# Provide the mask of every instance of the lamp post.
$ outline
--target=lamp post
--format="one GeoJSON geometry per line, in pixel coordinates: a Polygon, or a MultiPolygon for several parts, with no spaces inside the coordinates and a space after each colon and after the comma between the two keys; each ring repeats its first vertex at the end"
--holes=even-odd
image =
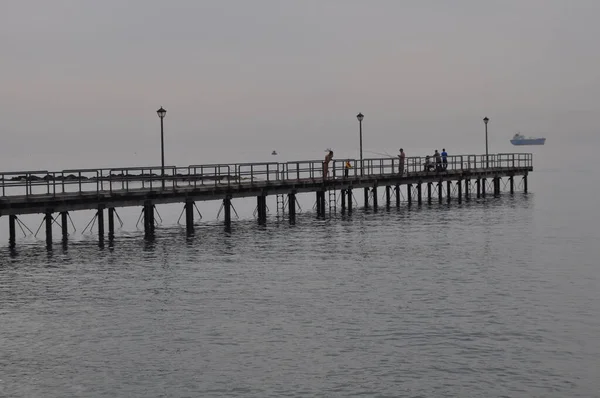
{"type": "Polygon", "coordinates": [[[364,116],[362,113],[357,114],[357,118],[359,122],[359,127],[360,147],[360,159],[361,173],[361,177],[363,174],[363,151],[362,146],[363,148],[362,141],[362,123],[364,116]]]}
{"type": "Polygon", "coordinates": [[[165,185],[164,176],[164,133],[163,120],[166,115],[166,110],[162,108],[162,105],[161,107],[157,112],[158,115],[160,119],[161,129],[161,170],[162,188],[164,189],[165,185]]]}
{"type": "Polygon", "coordinates": [[[488,151],[488,131],[487,127],[489,120],[489,118],[488,117],[484,117],[483,121],[485,125],[485,133],[486,151],[486,168],[489,168],[488,151]]]}

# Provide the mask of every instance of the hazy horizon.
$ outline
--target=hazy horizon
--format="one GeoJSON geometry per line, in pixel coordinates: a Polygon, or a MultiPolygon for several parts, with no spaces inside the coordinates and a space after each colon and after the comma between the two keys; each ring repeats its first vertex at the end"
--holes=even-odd
{"type": "Polygon", "coordinates": [[[412,148],[449,147],[452,153],[484,149],[482,117],[489,116],[491,150],[511,149],[508,139],[518,130],[527,135],[544,135],[552,143],[578,142],[583,146],[596,142],[598,102],[600,91],[600,56],[593,50],[600,28],[595,21],[600,4],[592,1],[569,2],[548,0],[482,2],[467,0],[453,2],[453,6],[441,1],[326,1],[281,2],[277,1],[175,1],[170,3],[154,1],[5,1],[0,19],[0,40],[3,50],[2,97],[0,169],[56,168],[159,163],[160,133],[156,108],[166,108],[165,139],[167,164],[181,164],[264,160],[276,148],[286,159],[302,157],[321,158],[329,146],[341,156],[357,156],[358,141],[357,112],[365,113],[365,150],[394,152],[401,146],[414,156],[412,148]]]}

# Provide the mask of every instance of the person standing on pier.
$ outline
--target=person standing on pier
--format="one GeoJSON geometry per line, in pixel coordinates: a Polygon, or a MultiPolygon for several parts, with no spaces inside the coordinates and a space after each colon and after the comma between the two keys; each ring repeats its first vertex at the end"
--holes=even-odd
{"type": "Polygon", "coordinates": [[[447,157],[448,155],[445,149],[445,148],[442,149],[441,158],[442,156],[443,169],[444,171],[447,170],[447,164],[448,166],[447,157]]]}
{"type": "Polygon", "coordinates": [[[332,160],[333,156],[333,151],[331,150],[330,149],[328,154],[327,154],[323,163],[323,178],[325,179],[328,177],[329,163],[332,160]]]}
{"type": "Polygon", "coordinates": [[[442,164],[441,157],[437,149],[436,149],[434,153],[435,163],[435,170],[439,172],[440,171],[442,170],[442,164]]]}
{"type": "Polygon", "coordinates": [[[345,167],[344,174],[345,178],[348,178],[349,174],[349,170],[353,167],[352,166],[349,159],[345,163],[345,167]]]}
{"type": "Polygon", "coordinates": [[[399,158],[399,174],[402,175],[404,174],[405,152],[404,154],[403,148],[400,148],[399,151],[400,152],[398,156],[399,158]]]}

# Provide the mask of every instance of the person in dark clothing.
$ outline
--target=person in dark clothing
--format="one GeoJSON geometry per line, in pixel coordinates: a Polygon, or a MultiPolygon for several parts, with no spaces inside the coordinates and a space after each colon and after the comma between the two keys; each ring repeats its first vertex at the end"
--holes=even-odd
{"type": "Polygon", "coordinates": [[[438,172],[443,170],[442,164],[442,160],[438,150],[435,150],[434,156],[436,165],[436,171],[438,171],[438,172]]]}
{"type": "Polygon", "coordinates": [[[424,169],[425,172],[433,171],[434,170],[434,166],[431,162],[430,160],[430,156],[428,154],[425,158],[424,169]]]}
{"type": "Polygon", "coordinates": [[[405,157],[406,156],[404,150],[403,152],[403,148],[400,148],[398,158],[399,156],[399,174],[402,175],[403,175],[404,171],[405,157]]]}
{"type": "Polygon", "coordinates": [[[328,154],[327,154],[323,163],[323,177],[324,179],[328,178],[329,167],[329,163],[330,163],[332,159],[334,154],[333,151],[329,150],[328,154]]]}

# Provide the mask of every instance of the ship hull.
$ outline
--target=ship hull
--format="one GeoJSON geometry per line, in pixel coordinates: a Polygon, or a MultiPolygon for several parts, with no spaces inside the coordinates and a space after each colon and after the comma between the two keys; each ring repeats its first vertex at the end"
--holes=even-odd
{"type": "Polygon", "coordinates": [[[544,145],[546,140],[545,138],[536,138],[534,139],[528,139],[510,140],[511,144],[520,146],[521,145],[544,145]]]}

